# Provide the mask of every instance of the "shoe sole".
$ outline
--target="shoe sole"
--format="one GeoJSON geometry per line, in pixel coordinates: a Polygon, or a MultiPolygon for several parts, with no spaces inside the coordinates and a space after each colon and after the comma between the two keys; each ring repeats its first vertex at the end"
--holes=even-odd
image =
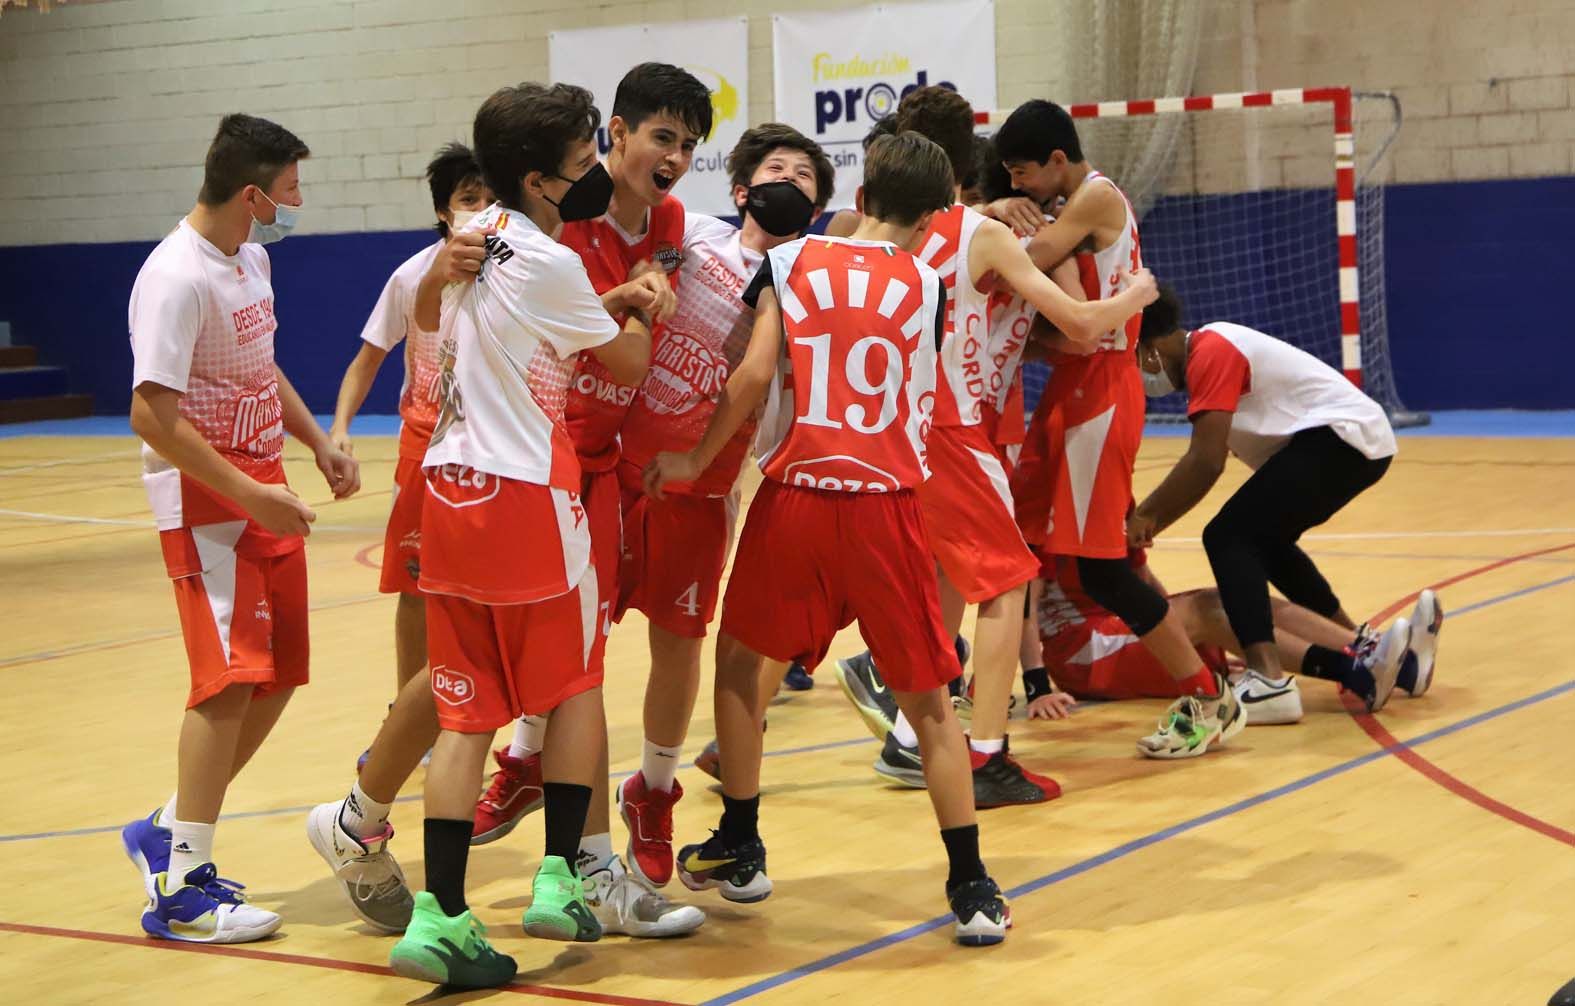
{"type": "Polygon", "coordinates": [[[1409,620],[1402,618],[1396,620],[1386,632],[1379,645],[1379,650],[1374,659],[1373,675],[1375,680],[1374,700],[1367,710],[1369,714],[1376,714],[1386,706],[1395,689],[1400,666],[1405,654],[1409,649],[1412,631],[1409,620]],[[1396,633],[1395,629],[1404,625],[1403,640],[1389,651],[1385,651],[1385,646],[1396,633]]]}
{"type": "Polygon", "coordinates": [[[560,942],[582,942],[589,943],[599,941],[603,933],[599,932],[592,936],[582,936],[580,926],[566,915],[540,916],[533,919],[528,911],[522,922],[522,927],[527,935],[537,938],[560,942]]]}
{"type": "Polygon", "coordinates": [[[603,921],[603,935],[620,935],[638,939],[669,939],[689,934],[697,930],[704,924],[706,917],[703,911],[692,906],[684,906],[670,913],[659,922],[610,925],[603,921]],[[675,916],[682,916],[682,921],[668,921],[675,916]]]}
{"type": "Polygon", "coordinates": [[[888,780],[907,788],[922,790],[927,789],[927,784],[922,770],[914,769],[907,769],[889,765],[881,758],[877,758],[872,766],[876,774],[888,780]]]}
{"type": "Polygon", "coordinates": [[[338,804],[324,804],[314,808],[308,815],[307,828],[307,835],[312,846],[329,867],[335,879],[340,885],[355,914],[365,923],[383,933],[392,935],[404,933],[410,919],[399,925],[379,920],[367,913],[353,896],[350,884],[338,875],[338,871],[334,864],[334,856],[331,849],[325,847],[315,821],[325,809],[330,813],[337,813],[338,804]]]}
{"type": "Polygon", "coordinates": [[[1248,722],[1253,726],[1288,725],[1298,723],[1303,719],[1304,712],[1298,689],[1292,689],[1269,696],[1265,696],[1253,702],[1238,695],[1238,701],[1249,710],[1248,722]],[[1285,712],[1278,711],[1283,707],[1289,707],[1285,712]]]}
{"type": "MultiPolygon", "coordinates": [[[[1419,653],[1416,681],[1408,693],[1412,698],[1419,698],[1427,692],[1431,685],[1436,664],[1436,652],[1444,616],[1444,610],[1436,595],[1430,591],[1425,593],[1431,595],[1432,616],[1424,626],[1420,619],[1412,619],[1411,628],[1413,641],[1412,652],[1416,652],[1414,642],[1419,630],[1428,641],[1428,658],[1424,665],[1419,653]]],[[[1416,611],[1421,611],[1422,607],[1420,599],[1416,611]]]]}
{"type": "Polygon", "coordinates": [[[849,661],[843,658],[835,663],[835,676],[843,693],[854,706],[867,727],[878,741],[883,741],[888,733],[894,730],[895,724],[886,717],[879,707],[868,702],[867,697],[859,694],[849,680],[854,676],[849,661]]]}
{"type": "Polygon", "coordinates": [[[717,890],[724,899],[730,902],[742,904],[753,904],[766,900],[773,891],[773,884],[764,873],[759,873],[746,885],[739,886],[727,881],[721,881],[708,878],[701,881],[680,867],[676,871],[685,887],[694,892],[717,890]]]}
{"type": "Polygon", "coordinates": [[[176,942],[207,944],[234,944],[260,941],[276,932],[282,925],[282,918],[277,917],[270,923],[258,926],[245,927],[219,932],[205,938],[176,934],[169,930],[166,923],[154,916],[150,919],[151,912],[144,910],[141,923],[144,932],[151,937],[176,942]]]}
{"type": "Polygon", "coordinates": [[[626,846],[626,867],[643,883],[650,887],[659,889],[665,887],[671,880],[673,871],[671,845],[668,846],[668,875],[659,881],[647,875],[640,863],[635,851],[634,837],[638,832],[627,811],[623,798],[623,787],[621,783],[616,789],[616,803],[620,818],[624,823],[631,838],[626,846]]]}
{"type": "Polygon", "coordinates": [[[544,805],[544,797],[531,802],[526,808],[513,818],[487,832],[472,836],[470,843],[472,847],[483,845],[502,839],[512,832],[525,817],[538,810],[544,805]]]}
{"type": "Polygon", "coordinates": [[[425,949],[410,953],[391,953],[389,963],[391,969],[399,976],[455,989],[480,989],[502,987],[512,982],[518,971],[491,983],[465,982],[452,981],[447,964],[425,949]]]}

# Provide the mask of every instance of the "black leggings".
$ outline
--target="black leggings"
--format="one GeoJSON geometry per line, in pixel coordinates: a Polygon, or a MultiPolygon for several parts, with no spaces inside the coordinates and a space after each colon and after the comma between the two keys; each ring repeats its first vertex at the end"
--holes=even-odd
{"type": "Polygon", "coordinates": [[[1245,482],[1204,529],[1203,542],[1231,628],[1242,646],[1273,642],[1274,632],[1268,587],[1271,582],[1287,600],[1330,618],[1341,609],[1340,602],[1313,562],[1296,544],[1302,533],[1326,521],[1385,474],[1392,458],[1368,459],[1326,426],[1300,431],[1245,482]]]}

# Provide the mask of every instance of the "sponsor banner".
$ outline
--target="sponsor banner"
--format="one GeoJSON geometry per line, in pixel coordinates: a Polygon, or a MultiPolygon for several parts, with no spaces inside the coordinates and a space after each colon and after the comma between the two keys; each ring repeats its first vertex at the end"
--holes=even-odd
{"type": "Polygon", "coordinates": [[[849,207],[862,176],[862,139],[874,122],[895,109],[902,96],[921,85],[934,84],[951,87],[963,94],[977,110],[993,109],[996,99],[994,0],[880,5],[846,11],[773,16],[775,116],[820,141],[837,166],[837,189],[831,208],[849,207]]]}
{"type": "Polygon", "coordinates": [[[607,121],[610,117],[617,85],[629,68],[649,60],[682,66],[712,89],[713,129],[710,138],[697,147],[690,171],[673,189],[688,210],[725,216],[737,215],[728,187],[725,160],[748,124],[748,18],[730,18],[557,31],[549,33],[549,76],[552,81],[580,85],[592,91],[603,118],[597,141],[604,156],[608,149],[607,121]]]}

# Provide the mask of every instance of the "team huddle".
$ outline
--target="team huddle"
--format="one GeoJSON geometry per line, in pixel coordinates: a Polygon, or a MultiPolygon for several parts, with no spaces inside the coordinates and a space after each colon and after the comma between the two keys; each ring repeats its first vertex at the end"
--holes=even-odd
{"type": "Polygon", "coordinates": [[[360,488],[350,428],[384,359],[403,344],[402,427],[379,588],[396,596],[397,695],[342,797],[312,808],[306,830],[361,920],[400,938],[389,958],[398,974],[453,987],[497,987],[517,974],[466,904],[467,856],[540,809],[546,837],[523,930],[551,941],[676,937],[704,925],[705,912],[662,895],[671,880],[745,904],[772,894],[758,818],[766,706],[779,686],[826,661],[839,631],[856,622],[868,651],[835,660],[838,682],[882,744],[877,773],[928,790],[949,864],[944,889],[961,945],[1000,944],[1013,919],[980,854],[977,809],[1052,801],[1061,788],[1011,755],[1008,733],[1020,669],[1030,718],[1061,719],[1080,698],[1174,698],[1139,754],[1164,759],[1199,757],[1253,724],[1303,718],[1295,672],[1336,682],[1376,713],[1397,687],[1417,697],[1429,688],[1443,611],[1430,591],[1384,631],[1356,625],[1297,540],[1383,477],[1397,446],[1383,411],[1326,364],[1263,333],[1224,321],[1186,330],[1178,300],[1143,267],[1137,216],[1118,186],[1087,163],[1069,114],[1046,100],[1023,104],[986,140],[965,97],[941,86],[915,88],[869,134],[855,206],[810,233],[833,196],[834,166],[819,144],[780,122],[747,129],[725,163],[740,225],[688,212],[671,192],[713,125],[709,90],[681,67],[645,62],[625,75],[613,99],[603,164],[593,95],[569,84],[503,87],[475,113],[472,146],[446,145],[427,170],[439,238],[392,273],[365,327],[325,433],[274,362],[275,322],[267,243],[286,236],[301,212],[301,140],[267,119],[227,115],[209,150],[198,204],[150,255],[132,290],[133,428],[144,442],[144,477],[177,601],[191,673],[175,796],[121,833],[147,894],[142,928],[160,938],[225,944],[265,938],[283,922],[217,874],[212,842],[225,791],[309,676],[305,538],[316,515],[284,484],[283,435],[309,446],[336,500],[360,488]],[[630,609],[646,616],[650,659],[641,768],[610,792],[602,665],[609,636],[630,609]],[[707,839],[673,849],[677,772],[700,685],[702,644],[717,616],[713,740],[699,764],[721,782],[722,817],[707,839]],[[1146,562],[1147,547],[1207,494],[1231,453],[1255,470],[1203,532],[1216,587],[1168,596],[1146,562]],[[1185,391],[1193,435],[1185,456],[1145,500],[1132,496],[1146,398],[1185,391]],[[413,893],[390,849],[392,802],[423,762],[425,889],[413,893]],[[724,594],[745,462],[753,455],[763,477],[745,515],[724,594]],[[1035,358],[1053,369],[1030,420],[1025,417],[1022,364],[1035,358]],[[512,732],[478,801],[493,736],[512,732]],[[614,805],[629,834],[621,854],[611,840],[614,805]],[[979,606],[971,641],[959,635],[968,604],[979,606]]]}

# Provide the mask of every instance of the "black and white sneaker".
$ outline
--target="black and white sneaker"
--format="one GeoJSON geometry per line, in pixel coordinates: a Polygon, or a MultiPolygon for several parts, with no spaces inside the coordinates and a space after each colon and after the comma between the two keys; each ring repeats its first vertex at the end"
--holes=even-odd
{"type": "Polygon", "coordinates": [[[921,789],[927,788],[918,746],[907,747],[902,745],[893,733],[887,733],[882,750],[873,764],[876,773],[905,787],[921,789]]]}
{"type": "Polygon", "coordinates": [[[1232,686],[1239,701],[1249,709],[1248,723],[1254,726],[1298,723],[1303,718],[1303,707],[1299,689],[1293,676],[1288,675],[1278,680],[1272,680],[1254,670],[1249,670],[1232,686]]]}
{"type": "Polygon", "coordinates": [[[896,700],[881,677],[871,655],[867,651],[836,662],[835,673],[842,690],[858,711],[867,726],[878,740],[882,740],[894,729],[898,713],[896,700]]]}
{"type": "Polygon", "coordinates": [[[676,858],[677,871],[681,880],[688,889],[695,891],[718,889],[724,899],[739,903],[754,903],[766,899],[772,891],[772,884],[766,873],[766,849],[759,837],[734,847],[728,847],[719,830],[713,830],[707,842],[681,847],[676,858]]]}
{"type": "Polygon", "coordinates": [[[1409,620],[1402,617],[1395,620],[1380,636],[1363,626],[1358,635],[1355,661],[1357,666],[1369,672],[1373,680],[1372,691],[1359,695],[1369,713],[1376,713],[1386,705],[1396,685],[1402,663],[1409,650],[1412,632],[1409,620]]]}
{"type": "Polygon", "coordinates": [[[947,899],[956,920],[954,931],[956,941],[963,946],[985,946],[999,944],[1005,940],[1007,930],[1012,926],[1010,906],[993,879],[986,877],[947,887],[947,899]]]}

